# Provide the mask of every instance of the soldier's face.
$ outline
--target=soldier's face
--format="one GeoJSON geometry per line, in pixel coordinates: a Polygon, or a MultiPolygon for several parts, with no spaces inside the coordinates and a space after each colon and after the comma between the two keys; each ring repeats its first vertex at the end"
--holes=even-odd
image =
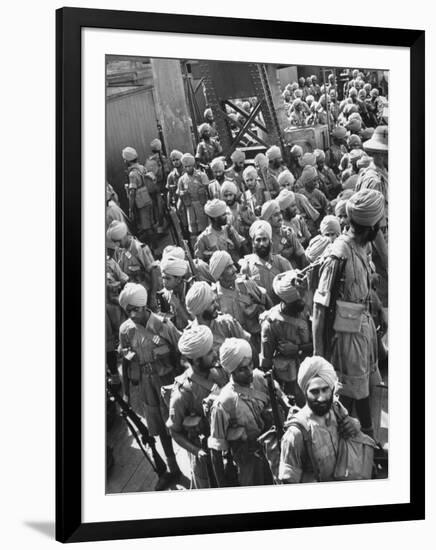
{"type": "Polygon", "coordinates": [[[130,319],[136,323],[144,324],[145,318],[145,307],[141,307],[129,305],[126,308],[127,315],[130,319]]]}
{"type": "Polygon", "coordinates": [[[216,179],[221,182],[224,180],[224,170],[218,169],[213,169],[213,174],[215,178],[216,179]]]}
{"type": "Polygon", "coordinates": [[[198,363],[201,370],[206,371],[210,370],[215,364],[217,360],[217,354],[216,352],[212,347],[209,352],[198,360],[198,363]]]}
{"type": "Polygon", "coordinates": [[[224,270],[220,278],[220,280],[225,286],[229,286],[229,285],[234,283],[236,279],[236,274],[237,272],[235,267],[232,263],[232,265],[227,266],[224,270]]]}
{"type": "Polygon", "coordinates": [[[237,172],[241,172],[244,168],[245,164],[244,165],[244,160],[240,160],[234,163],[234,168],[237,172]]]}
{"type": "Polygon", "coordinates": [[[253,252],[263,259],[269,256],[271,248],[271,244],[269,239],[267,235],[261,233],[261,234],[256,235],[253,241],[253,252]]]}
{"type": "Polygon", "coordinates": [[[180,159],[174,158],[173,160],[172,158],[172,163],[173,167],[177,168],[177,169],[181,167],[182,164],[180,159]]]}
{"type": "Polygon", "coordinates": [[[216,299],[214,299],[207,309],[203,312],[203,318],[206,320],[211,320],[215,319],[218,315],[218,305],[216,299]]]}
{"type": "Polygon", "coordinates": [[[271,217],[269,221],[270,221],[271,226],[276,228],[281,226],[281,225],[283,221],[283,217],[281,211],[277,211],[279,212],[275,212],[271,217]]]}
{"type": "Polygon", "coordinates": [[[246,186],[249,190],[253,190],[255,187],[256,183],[256,179],[255,175],[249,174],[251,175],[246,176],[245,181],[246,186]]]}
{"type": "Polygon", "coordinates": [[[226,225],[227,223],[227,216],[228,215],[224,214],[215,218],[214,217],[215,224],[220,227],[222,227],[226,225]]]}
{"type": "Polygon", "coordinates": [[[323,235],[328,237],[330,240],[330,242],[333,242],[338,236],[339,235],[335,232],[333,232],[327,231],[329,232],[325,232],[323,235]]]}
{"type": "Polygon", "coordinates": [[[286,210],[288,217],[292,219],[293,218],[297,215],[298,211],[297,207],[295,202],[291,204],[286,210]]]}
{"type": "Polygon", "coordinates": [[[188,175],[192,175],[194,172],[194,170],[195,166],[190,164],[191,165],[184,165],[184,168],[186,172],[188,175]]]}
{"type": "Polygon", "coordinates": [[[242,386],[248,386],[252,383],[253,379],[253,367],[252,360],[246,357],[242,362],[232,373],[232,377],[234,382],[242,386]]]}
{"type": "Polygon", "coordinates": [[[317,377],[312,379],[307,389],[306,394],[307,404],[316,416],[323,416],[327,414],[331,408],[333,401],[333,392],[323,379],[317,377]]]}
{"type": "Polygon", "coordinates": [[[227,191],[223,194],[223,198],[227,205],[230,206],[234,204],[236,199],[236,197],[232,192],[228,191],[227,191]]]}
{"type": "Polygon", "coordinates": [[[278,158],[276,158],[270,161],[272,168],[277,169],[282,165],[282,158],[280,157],[278,158]]]}
{"type": "Polygon", "coordinates": [[[162,279],[164,287],[168,290],[173,290],[178,286],[182,279],[181,277],[176,276],[164,273],[162,275],[162,279]]]}

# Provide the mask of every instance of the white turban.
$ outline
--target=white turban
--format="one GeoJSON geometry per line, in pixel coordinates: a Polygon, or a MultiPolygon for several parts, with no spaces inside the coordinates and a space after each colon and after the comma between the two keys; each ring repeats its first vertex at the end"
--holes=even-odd
{"type": "Polygon", "coordinates": [[[251,239],[254,239],[256,234],[260,232],[265,232],[268,237],[270,241],[272,238],[272,230],[271,226],[267,221],[263,220],[256,220],[251,226],[249,230],[249,234],[251,239]]]}
{"type": "Polygon", "coordinates": [[[215,294],[209,284],[203,281],[199,281],[194,283],[189,290],[186,295],[185,301],[188,312],[195,316],[201,313],[209,308],[215,298],[215,294]]]}
{"type": "Polygon", "coordinates": [[[221,200],[217,199],[211,199],[205,204],[204,211],[207,216],[214,218],[216,218],[225,214],[227,210],[227,206],[225,202],[221,200]]]}
{"type": "Polygon", "coordinates": [[[320,231],[323,236],[326,232],[332,233],[333,232],[338,234],[338,236],[341,232],[339,221],[335,216],[331,215],[326,215],[323,219],[320,224],[320,231]]]}
{"type": "Polygon", "coordinates": [[[246,340],[238,338],[226,338],[220,348],[219,353],[220,361],[221,365],[228,374],[231,374],[242,362],[245,358],[252,359],[252,350],[250,345],[246,340]]]}
{"type": "Polygon", "coordinates": [[[338,201],[335,207],[335,215],[338,216],[346,214],[346,205],[347,201],[346,199],[342,199],[338,201]]]}
{"type": "Polygon", "coordinates": [[[243,178],[245,182],[247,178],[248,177],[251,175],[255,177],[257,180],[258,174],[256,168],[253,166],[249,166],[243,170],[243,178]]]}
{"type": "Polygon", "coordinates": [[[166,274],[179,277],[183,277],[187,273],[188,269],[188,263],[184,260],[170,255],[166,255],[166,256],[162,258],[160,265],[161,271],[166,274]]]}
{"type": "Polygon", "coordinates": [[[215,158],[211,161],[210,166],[210,168],[213,170],[219,170],[224,171],[225,167],[224,163],[221,158],[215,158]]]}
{"type": "Polygon", "coordinates": [[[147,305],[147,298],[148,298],[146,289],[142,285],[133,283],[127,283],[124,287],[119,296],[119,302],[121,306],[125,311],[128,305],[136,307],[143,307],[147,305]]]}
{"type": "Polygon", "coordinates": [[[221,186],[221,196],[225,195],[224,194],[224,193],[229,192],[235,195],[237,195],[238,191],[237,187],[233,181],[225,180],[221,186]]]}
{"type": "Polygon", "coordinates": [[[172,150],[170,154],[170,160],[176,160],[174,159],[181,160],[183,155],[180,151],[176,150],[172,150]]]}
{"type": "Polygon", "coordinates": [[[302,147],[298,145],[294,145],[291,149],[290,151],[291,155],[296,156],[303,155],[303,151],[302,147]]]}
{"type": "Polygon", "coordinates": [[[245,154],[243,151],[236,149],[232,154],[230,158],[231,158],[232,162],[235,163],[239,161],[245,161],[245,154]]]}
{"type": "Polygon", "coordinates": [[[268,165],[268,160],[266,156],[262,153],[258,153],[255,157],[254,160],[255,164],[259,166],[259,168],[266,168],[268,165]]]}
{"type": "Polygon", "coordinates": [[[294,283],[297,275],[295,271],[291,270],[279,274],[274,277],[273,282],[273,289],[276,295],[283,301],[289,304],[294,302],[301,297],[294,283]]]}
{"type": "Polygon", "coordinates": [[[280,148],[277,146],[271,146],[266,152],[266,156],[269,161],[277,159],[279,159],[283,156],[282,155],[280,148]]]}
{"type": "Polygon", "coordinates": [[[160,140],[156,138],[155,140],[154,138],[150,144],[151,149],[155,151],[161,151],[162,149],[162,144],[160,140]]]}
{"type": "Polygon", "coordinates": [[[127,161],[132,161],[137,159],[138,157],[138,155],[135,149],[131,147],[127,147],[122,150],[122,158],[126,160],[127,161]]]}
{"type": "Polygon", "coordinates": [[[205,325],[196,325],[184,330],[178,342],[178,346],[180,353],[190,359],[196,359],[204,356],[211,350],[213,343],[213,335],[209,327],[205,325]]]}
{"type": "Polygon", "coordinates": [[[209,131],[209,134],[212,130],[211,126],[207,123],[204,123],[199,126],[198,131],[200,137],[203,137],[205,131],[209,131]]]}
{"type": "Polygon", "coordinates": [[[233,265],[233,261],[229,253],[225,251],[220,250],[213,253],[209,261],[209,271],[212,276],[217,282],[226,268],[227,267],[233,265]]]}
{"type": "Polygon", "coordinates": [[[322,254],[331,243],[329,237],[318,235],[312,239],[309,244],[305,252],[307,259],[311,262],[313,262],[321,256],[322,254]]]}
{"type": "Polygon", "coordinates": [[[318,377],[325,381],[332,391],[336,389],[338,382],[338,378],[332,365],[321,356],[313,356],[311,357],[307,357],[301,364],[298,373],[298,384],[305,395],[312,379],[318,377]]]}
{"type": "Polygon", "coordinates": [[[354,194],[348,201],[346,207],[346,211],[349,218],[356,223],[366,227],[370,227],[376,224],[383,217],[385,205],[383,194],[378,191],[371,189],[364,189],[354,194]]]}
{"type": "Polygon", "coordinates": [[[119,241],[126,236],[128,232],[127,225],[123,222],[117,220],[113,220],[109,226],[106,235],[109,240],[115,241],[119,241]]]}
{"type": "Polygon", "coordinates": [[[295,193],[287,189],[283,189],[279,194],[276,199],[277,204],[278,203],[281,210],[284,210],[289,207],[294,203],[295,203],[295,193]]]}
{"type": "Polygon", "coordinates": [[[170,256],[184,260],[185,258],[185,252],[183,248],[175,246],[176,245],[169,245],[164,248],[164,249],[162,253],[162,261],[166,256],[170,256]]]}
{"type": "Polygon", "coordinates": [[[268,221],[275,213],[280,212],[280,208],[279,203],[275,200],[270,200],[265,202],[262,206],[261,215],[260,217],[262,221],[263,220],[268,221]]]}
{"type": "Polygon", "coordinates": [[[315,149],[314,152],[316,159],[316,161],[320,160],[325,161],[325,153],[323,150],[319,149],[315,149]]]}
{"type": "Polygon", "coordinates": [[[304,154],[301,161],[303,166],[316,166],[316,156],[314,153],[310,153],[308,152],[304,154]]]}
{"type": "Polygon", "coordinates": [[[292,186],[295,182],[295,178],[292,173],[288,170],[283,170],[279,175],[277,179],[279,184],[279,186],[284,186],[288,184],[292,186]]]}
{"type": "Polygon", "coordinates": [[[194,166],[195,164],[195,160],[194,156],[189,153],[184,153],[186,154],[183,154],[181,159],[183,166],[194,166]]]}

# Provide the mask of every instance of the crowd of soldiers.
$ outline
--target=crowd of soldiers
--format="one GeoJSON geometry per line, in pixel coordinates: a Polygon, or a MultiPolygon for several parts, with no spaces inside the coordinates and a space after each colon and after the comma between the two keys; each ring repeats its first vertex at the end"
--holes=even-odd
{"type": "Polygon", "coordinates": [[[388,130],[376,100],[378,94],[357,70],[341,104],[336,104],[334,79],[321,88],[314,77],[287,85],[282,94],[291,118],[300,117],[300,106],[319,123],[325,123],[324,114],[331,117],[331,144],[327,150],[304,151],[299,145],[292,146],[287,165],[278,146],[274,145],[250,162],[239,148],[230,155],[231,165],[227,167],[210,108],[206,111],[196,155],[174,150],[166,159],[158,138],[151,143],[152,155],[141,163],[133,146],[124,147],[122,154],[128,176],[128,213],[120,208],[117,195],[108,183],[106,192],[107,214],[107,365],[113,384],[121,372],[122,393],[128,397],[131,384],[139,386],[141,399],[139,414],[145,418],[149,432],[160,439],[168,468],[166,481],[181,475],[174,451],[174,442],[189,453],[191,468],[191,488],[337,480],[337,453],[341,440],[352,438],[362,445],[376,445],[371,400],[372,388],[381,383],[378,361],[386,357],[382,339],[387,330],[386,297],[378,290],[387,279],[388,175],[388,130]],[[281,420],[283,432],[274,461],[268,453],[268,436],[281,420]],[[168,232],[176,238],[161,250],[156,243],[168,232]]]}

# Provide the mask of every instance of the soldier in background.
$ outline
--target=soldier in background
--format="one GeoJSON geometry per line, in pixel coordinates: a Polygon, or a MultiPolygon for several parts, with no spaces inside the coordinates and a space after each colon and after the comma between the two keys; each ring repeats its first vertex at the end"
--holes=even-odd
{"type": "Polygon", "coordinates": [[[232,164],[226,171],[226,177],[231,180],[235,182],[237,186],[239,191],[238,196],[240,196],[245,190],[244,182],[243,177],[243,173],[245,165],[245,154],[243,151],[236,149],[231,155],[232,164]]]}
{"type": "Polygon", "coordinates": [[[199,128],[199,136],[201,140],[198,144],[196,152],[196,157],[201,164],[205,167],[207,167],[213,159],[221,155],[222,153],[222,148],[219,142],[215,138],[211,137],[212,129],[209,124],[203,123],[199,128]]]}
{"type": "Polygon", "coordinates": [[[183,330],[192,319],[187,311],[185,303],[186,287],[186,277],[188,270],[188,265],[187,261],[181,258],[174,256],[170,254],[164,255],[160,263],[160,269],[162,274],[163,288],[157,294],[160,313],[168,317],[179,330],[183,330]]]}

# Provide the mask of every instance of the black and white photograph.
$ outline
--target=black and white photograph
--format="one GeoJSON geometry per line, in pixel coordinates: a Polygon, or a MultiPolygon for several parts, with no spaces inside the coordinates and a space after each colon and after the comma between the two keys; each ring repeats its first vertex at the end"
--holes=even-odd
{"type": "Polygon", "coordinates": [[[106,319],[106,494],[229,488],[306,483],[358,481],[373,483],[389,478],[388,244],[389,238],[389,71],[382,67],[344,67],[107,55],[105,76],[106,172],[105,199],[106,319]]]}

